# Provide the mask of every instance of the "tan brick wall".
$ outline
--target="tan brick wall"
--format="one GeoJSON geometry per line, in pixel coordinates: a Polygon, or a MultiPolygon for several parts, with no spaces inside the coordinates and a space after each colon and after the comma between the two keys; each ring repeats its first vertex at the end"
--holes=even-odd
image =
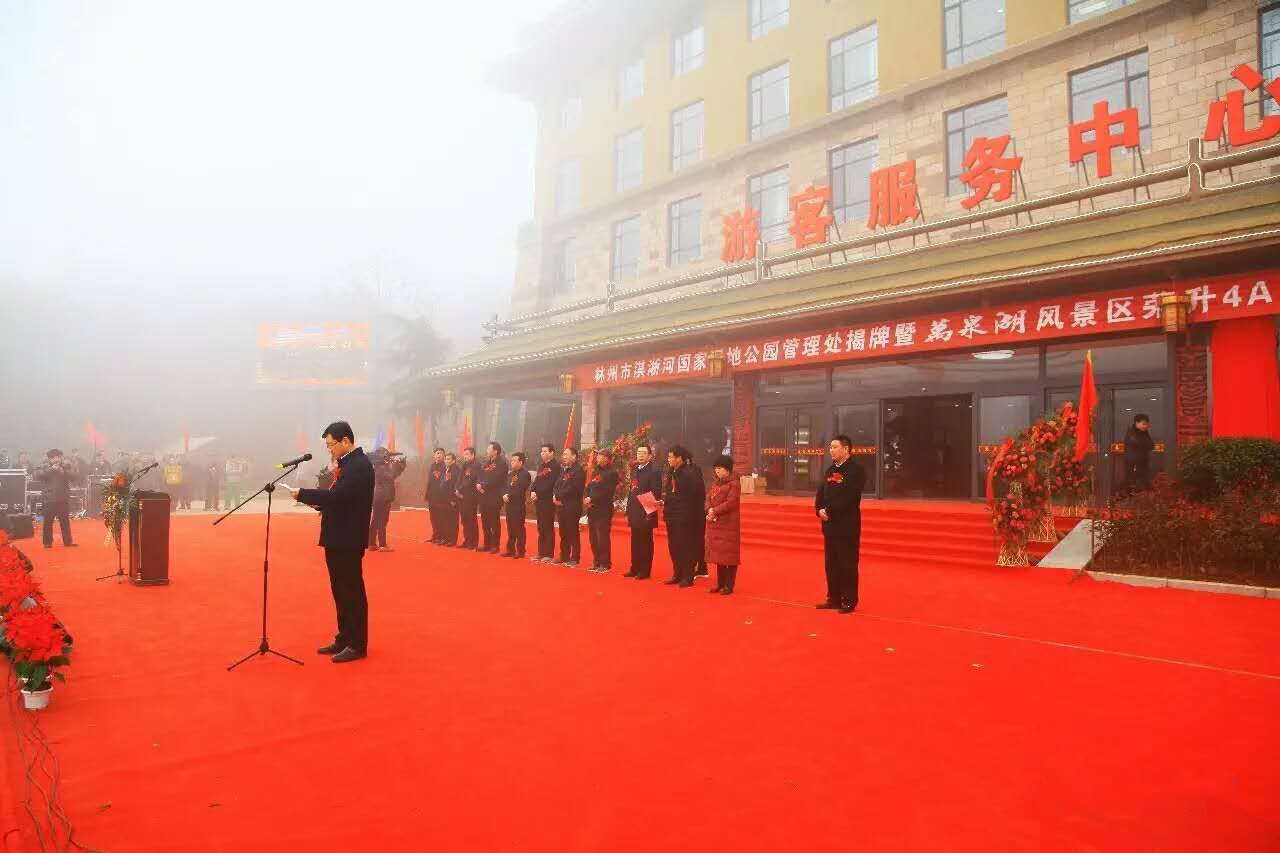
{"type": "MultiPolygon", "coordinates": [[[[828,181],[828,150],[872,136],[878,137],[880,166],[915,158],[926,218],[934,220],[962,213],[959,197],[946,198],[945,112],[1003,94],[1009,99],[1010,131],[1024,160],[1023,175],[1030,197],[1046,196],[1078,186],[1075,169],[1068,164],[1069,73],[1143,49],[1148,50],[1152,141],[1144,156],[1147,169],[1185,161],[1189,139],[1203,135],[1208,104],[1226,90],[1231,69],[1244,62],[1259,66],[1257,0],[1210,0],[1198,14],[1194,3],[1174,3],[1057,44],[910,97],[818,125],[778,146],[746,146],[722,163],[664,187],[642,190],[574,221],[541,223],[539,246],[524,247],[512,307],[535,305],[537,284],[553,243],[571,233],[577,235],[577,289],[572,299],[604,295],[610,272],[613,222],[638,213],[642,217],[640,278],[618,285],[626,289],[711,269],[720,264],[722,215],[744,207],[748,176],[788,164],[791,192],[828,181]],[[667,207],[672,201],[698,194],[703,196],[703,261],[672,267],[667,263],[667,207]]],[[[1236,181],[1273,171],[1274,166],[1265,164],[1235,171],[1236,181]]],[[[1076,204],[1036,214],[1037,221],[1076,213],[1076,204]]],[[[1099,208],[1131,202],[1131,194],[1118,194],[1095,202],[1099,208]]],[[[1116,176],[1132,173],[1129,157],[1116,151],[1116,176]]],[[[1152,189],[1154,197],[1178,193],[1184,188],[1171,183],[1152,189]]],[[[866,233],[863,222],[841,231],[845,239],[866,233]]],[[[768,247],[771,255],[793,248],[789,240],[768,247]]],[[[1212,184],[1228,180],[1224,174],[1208,178],[1212,184]]],[[[881,64],[911,59],[881,57],[881,64]]],[[[1250,109],[1250,121],[1257,121],[1256,105],[1250,109]]],[[[1114,220],[1098,227],[1115,228],[1114,220]]]]}

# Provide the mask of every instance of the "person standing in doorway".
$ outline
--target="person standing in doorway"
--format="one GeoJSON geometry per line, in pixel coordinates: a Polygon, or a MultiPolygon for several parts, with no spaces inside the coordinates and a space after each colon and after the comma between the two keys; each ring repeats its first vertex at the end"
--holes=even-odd
{"type": "Polygon", "coordinates": [[[1154,442],[1150,434],[1150,417],[1145,414],[1137,414],[1126,434],[1124,442],[1125,490],[1130,493],[1149,489],[1151,482],[1150,464],[1154,446],[1154,442]]]}
{"type": "Polygon", "coordinates": [[[824,539],[824,552],[827,593],[826,601],[818,605],[818,609],[834,609],[841,613],[852,613],[858,605],[858,569],[861,525],[860,502],[865,483],[865,471],[851,457],[852,439],[841,433],[830,442],[830,452],[833,462],[826,471],[815,497],[815,512],[820,520],[824,539]]]}
{"type": "Polygon", "coordinates": [[[283,486],[298,502],[318,508],[321,513],[320,545],[324,548],[337,617],[337,632],[332,643],[318,649],[318,654],[331,655],[334,663],[354,662],[368,655],[368,613],[367,596],[362,573],[362,560],[367,547],[375,484],[373,467],[361,448],[354,446],[354,431],[347,422],[339,421],[327,427],[321,435],[335,464],[334,479],[329,489],[301,489],[283,486]]]}
{"type": "Polygon", "coordinates": [[[641,495],[650,495],[654,503],[662,500],[662,475],[652,458],[652,448],[646,443],[641,442],[636,448],[636,464],[632,472],[631,488],[627,497],[626,513],[631,535],[631,564],[629,570],[624,576],[639,579],[648,579],[651,575],[654,547],[653,537],[658,521],[658,511],[648,512],[639,500],[641,495]]]}

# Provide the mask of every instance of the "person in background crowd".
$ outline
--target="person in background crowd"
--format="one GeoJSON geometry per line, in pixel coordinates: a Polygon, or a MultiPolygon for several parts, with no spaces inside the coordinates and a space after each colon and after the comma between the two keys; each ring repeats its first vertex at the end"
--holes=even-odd
{"type": "Polygon", "coordinates": [[[596,461],[592,476],[586,487],[583,504],[587,513],[589,536],[593,563],[589,571],[603,573],[611,570],[611,529],[614,512],[614,500],[619,482],[619,476],[613,465],[612,451],[608,449],[599,449],[596,454],[596,461]]]}
{"type": "Polygon", "coordinates": [[[163,474],[165,490],[170,497],[172,511],[181,509],[182,497],[184,489],[184,475],[183,468],[177,456],[171,455],[164,458],[163,474]]]}
{"type": "Polygon", "coordinates": [[[538,536],[538,544],[537,555],[532,559],[542,562],[553,562],[555,554],[555,533],[556,507],[554,503],[554,490],[560,476],[560,464],[555,458],[555,447],[550,444],[542,444],[540,450],[540,465],[531,485],[531,489],[535,497],[535,508],[538,536]]]}
{"type": "Polygon", "coordinates": [[[196,469],[187,456],[179,456],[179,462],[182,472],[182,483],[179,494],[179,509],[190,510],[192,498],[197,487],[196,469]]]}
{"type": "Polygon", "coordinates": [[[694,559],[693,578],[709,577],[709,573],[706,555],[706,521],[705,517],[706,483],[702,470],[695,462],[691,453],[686,452],[686,464],[694,476],[693,480],[696,488],[693,504],[696,510],[691,520],[693,526],[690,552],[694,559]]]}
{"type": "Polygon", "coordinates": [[[8,453],[7,449],[0,449],[0,469],[10,469],[13,464],[8,453]]]}
{"type": "Polygon", "coordinates": [[[406,460],[402,454],[392,454],[384,447],[379,447],[374,452],[371,458],[374,474],[374,487],[369,534],[369,551],[393,551],[387,545],[387,527],[392,504],[395,498],[395,480],[402,475],[406,467],[406,460]]]}
{"type": "Polygon", "coordinates": [[[1124,442],[1125,489],[1130,492],[1142,491],[1150,488],[1151,479],[1150,468],[1151,457],[1154,449],[1154,442],[1150,434],[1150,417],[1145,414],[1137,414],[1126,434],[1124,442]]]}
{"type": "Polygon", "coordinates": [[[33,476],[35,469],[31,461],[29,454],[25,451],[20,451],[17,460],[16,467],[26,471],[28,477],[33,476]]]}
{"type": "Polygon", "coordinates": [[[477,478],[477,490],[479,494],[479,509],[482,521],[483,538],[480,552],[500,554],[501,532],[502,497],[507,487],[509,465],[503,454],[501,444],[495,441],[488,444],[486,460],[477,478]]]}
{"type": "Polygon", "coordinates": [[[244,494],[244,482],[248,474],[248,461],[240,457],[229,457],[226,461],[224,468],[225,473],[224,478],[226,493],[226,501],[229,507],[238,505],[244,494]]]}
{"type": "Polygon", "coordinates": [[[460,548],[477,551],[479,536],[477,518],[479,499],[478,483],[479,469],[474,448],[469,447],[462,450],[462,463],[459,473],[457,490],[458,508],[463,535],[463,541],[460,548]]]}
{"type": "Polygon", "coordinates": [[[503,556],[515,558],[524,558],[526,548],[526,506],[532,479],[529,471],[525,470],[526,455],[522,452],[514,452],[511,457],[507,488],[502,497],[505,508],[507,523],[507,548],[503,556]]]}
{"type": "Polygon", "coordinates": [[[70,465],[70,472],[73,479],[77,485],[83,485],[83,480],[88,474],[88,466],[86,461],[81,455],[79,448],[74,448],[67,460],[70,465]]]}
{"type": "Polygon", "coordinates": [[[69,507],[71,476],[71,463],[65,459],[61,451],[57,449],[52,449],[47,452],[47,462],[34,476],[41,484],[43,495],[42,543],[45,548],[51,548],[53,544],[53,525],[56,520],[59,524],[63,547],[75,547],[71,534],[69,507]]]}
{"type": "Polygon", "coordinates": [[[223,471],[223,465],[213,458],[204,469],[204,510],[209,511],[219,511],[223,471]]]}
{"type": "Polygon", "coordinates": [[[578,464],[578,453],[576,448],[565,448],[562,453],[560,474],[553,492],[553,502],[557,509],[557,519],[560,531],[560,559],[557,564],[576,569],[580,559],[580,533],[579,524],[582,513],[584,489],[584,472],[578,464]]]}
{"type": "Polygon", "coordinates": [[[441,544],[444,540],[444,520],[443,515],[450,496],[443,491],[443,479],[445,468],[445,451],[438,447],[433,450],[432,462],[428,469],[425,499],[428,509],[432,535],[429,541],[432,544],[441,544]]]}
{"type": "Polygon", "coordinates": [[[689,451],[681,445],[673,445],[668,452],[668,469],[662,502],[668,538],[668,545],[673,567],[672,577],[663,583],[667,585],[692,586],[694,565],[699,556],[693,551],[698,540],[697,529],[703,516],[703,505],[698,497],[701,487],[694,481],[697,477],[688,464],[689,451]]]}
{"type": "Polygon", "coordinates": [[[92,476],[106,476],[112,473],[112,468],[103,451],[98,450],[95,455],[89,468],[89,474],[92,476]]]}
{"type": "Polygon", "coordinates": [[[662,474],[652,459],[652,449],[649,444],[641,442],[636,449],[636,464],[632,473],[631,488],[627,498],[626,512],[631,534],[631,566],[624,576],[642,580],[650,578],[654,550],[653,535],[658,522],[658,514],[656,510],[652,513],[647,512],[640,502],[640,495],[650,494],[654,501],[662,501],[662,474]]]}
{"type": "Polygon", "coordinates": [[[826,471],[815,497],[815,512],[820,520],[824,539],[824,554],[827,589],[826,601],[818,605],[818,609],[835,609],[842,613],[851,613],[857,608],[859,591],[860,502],[865,484],[865,470],[851,458],[852,438],[842,434],[830,441],[830,453],[834,462],[826,471]]]}
{"type": "Polygon", "coordinates": [[[448,503],[441,507],[442,530],[439,544],[446,547],[456,547],[459,523],[458,506],[459,499],[457,495],[458,481],[460,473],[456,455],[452,453],[444,453],[444,460],[445,467],[442,477],[442,488],[445,495],[449,497],[448,503]]]}
{"type": "Polygon", "coordinates": [[[715,480],[708,494],[706,504],[706,548],[705,559],[717,565],[716,585],[709,592],[727,595],[733,593],[740,556],[740,483],[733,473],[733,458],[722,454],[713,464],[715,480]]]}

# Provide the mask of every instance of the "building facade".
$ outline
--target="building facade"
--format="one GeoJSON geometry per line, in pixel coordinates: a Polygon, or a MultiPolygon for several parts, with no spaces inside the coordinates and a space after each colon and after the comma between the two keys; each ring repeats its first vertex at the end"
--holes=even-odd
{"type": "Polygon", "coordinates": [[[1266,432],[1277,418],[1275,316],[1280,313],[1280,4],[1237,0],[867,0],[708,0],[688,2],[576,4],[542,26],[502,71],[501,80],[536,105],[539,131],[534,221],[523,229],[511,313],[484,348],[432,373],[481,421],[499,429],[499,399],[517,422],[501,428],[521,442],[562,441],[561,424],[574,408],[576,439],[590,445],[650,421],[657,436],[709,454],[729,447],[742,472],[757,472],[772,491],[812,489],[830,435],[849,433],[869,470],[868,492],[882,497],[978,497],[991,446],[1076,393],[1085,351],[1092,350],[1102,392],[1096,461],[1101,488],[1111,488],[1122,463],[1114,448],[1136,412],[1151,416],[1162,464],[1172,466],[1178,447],[1212,433],[1266,432]],[[1246,357],[1245,388],[1264,408],[1250,419],[1237,398],[1213,393],[1215,375],[1237,377],[1246,357]]]}

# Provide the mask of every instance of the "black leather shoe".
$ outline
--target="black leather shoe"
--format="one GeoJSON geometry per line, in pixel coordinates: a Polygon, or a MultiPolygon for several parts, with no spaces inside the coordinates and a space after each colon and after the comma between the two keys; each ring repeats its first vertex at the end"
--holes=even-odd
{"type": "Polygon", "coordinates": [[[646,574],[638,574],[634,576],[634,579],[639,580],[646,580],[650,579],[650,575],[646,574]]]}
{"type": "Polygon", "coordinates": [[[720,594],[725,596],[729,595],[733,593],[733,589],[728,587],[720,589],[720,594]]]}
{"type": "Polygon", "coordinates": [[[816,605],[816,609],[825,610],[834,610],[840,607],[839,603],[828,601],[816,605]]]}
{"type": "Polygon", "coordinates": [[[366,653],[357,650],[348,646],[332,658],[333,663],[343,663],[355,661],[366,657],[366,653]]]}
{"type": "Polygon", "coordinates": [[[343,651],[347,648],[345,645],[335,642],[317,649],[317,653],[323,655],[335,655],[343,651]]]}
{"type": "Polygon", "coordinates": [[[633,570],[629,570],[621,576],[623,577],[634,578],[638,576],[633,570]]]}
{"type": "Polygon", "coordinates": [[[693,580],[680,581],[678,585],[681,588],[687,588],[693,586],[693,580]]]}
{"type": "Polygon", "coordinates": [[[838,612],[842,614],[849,614],[854,612],[857,606],[853,605],[843,605],[838,608],[838,612]]]}
{"type": "Polygon", "coordinates": [[[680,579],[674,577],[662,582],[666,585],[675,585],[680,583],[680,579]]]}
{"type": "Polygon", "coordinates": [[[722,592],[722,587],[716,586],[707,591],[711,594],[718,594],[722,592]]]}

